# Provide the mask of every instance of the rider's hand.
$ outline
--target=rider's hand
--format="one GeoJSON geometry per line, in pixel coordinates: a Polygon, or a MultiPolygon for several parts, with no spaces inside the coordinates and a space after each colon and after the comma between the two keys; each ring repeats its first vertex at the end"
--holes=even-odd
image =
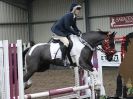
{"type": "Polygon", "coordinates": [[[77,33],[77,36],[80,37],[80,33],[77,33]]]}
{"type": "Polygon", "coordinates": [[[77,36],[79,36],[83,33],[79,30],[77,34],[77,36]]]}
{"type": "Polygon", "coordinates": [[[79,30],[79,32],[77,33],[81,34],[83,33],[79,30]]]}

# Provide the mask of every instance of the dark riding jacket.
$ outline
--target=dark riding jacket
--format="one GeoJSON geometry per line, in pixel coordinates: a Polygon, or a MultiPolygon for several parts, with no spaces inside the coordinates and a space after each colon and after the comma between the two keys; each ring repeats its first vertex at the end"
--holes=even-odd
{"type": "Polygon", "coordinates": [[[78,35],[79,31],[78,27],[77,29],[76,20],[76,16],[75,19],[73,13],[68,13],[66,14],[59,20],[55,23],[51,29],[53,33],[55,33],[57,35],[62,36],[66,36],[64,37],[71,35],[71,34],[78,35]]]}

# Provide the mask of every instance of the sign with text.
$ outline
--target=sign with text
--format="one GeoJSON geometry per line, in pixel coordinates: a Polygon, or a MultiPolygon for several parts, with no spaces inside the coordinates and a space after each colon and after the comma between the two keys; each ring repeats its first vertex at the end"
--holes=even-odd
{"type": "Polygon", "coordinates": [[[110,28],[116,28],[129,27],[133,26],[133,15],[123,15],[119,16],[114,16],[110,17],[110,28]]]}
{"type": "Polygon", "coordinates": [[[103,52],[99,51],[97,53],[98,55],[99,65],[104,66],[108,66],[115,67],[120,65],[121,61],[121,52],[117,52],[115,55],[114,53],[113,60],[109,62],[106,58],[106,56],[103,52]]]}

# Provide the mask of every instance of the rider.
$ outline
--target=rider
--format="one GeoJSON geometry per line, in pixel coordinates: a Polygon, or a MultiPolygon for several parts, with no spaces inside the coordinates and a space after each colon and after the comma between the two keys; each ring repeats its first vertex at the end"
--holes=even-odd
{"type": "Polygon", "coordinates": [[[67,49],[69,45],[69,41],[68,39],[69,35],[73,34],[79,36],[79,33],[81,33],[76,24],[76,19],[79,14],[81,7],[80,5],[76,3],[72,3],[70,7],[70,12],[66,14],[53,25],[51,29],[54,34],[54,38],[57,38],[64,44],[62,48],[62,60],[65,66],[66,64],[65,60],[67,53],[67,49]]]}

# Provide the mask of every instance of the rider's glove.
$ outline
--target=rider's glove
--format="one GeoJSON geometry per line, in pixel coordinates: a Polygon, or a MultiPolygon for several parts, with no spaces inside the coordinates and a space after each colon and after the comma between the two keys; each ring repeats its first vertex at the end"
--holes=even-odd
{"type": "Polygon", "coordinates": [[[77,34],[77,36],[79,36],[83,33],[79,30],[77,34]]]}
{"type": "Polygon", "coordinates": [[[81,34],[83,33],[79,30],[78,33],[81,34]]]}
{"type": "Polygon", "coordinates": [[[77,36],[80,37],[80,35],[81,34],[77,33],[77,36]]]}

